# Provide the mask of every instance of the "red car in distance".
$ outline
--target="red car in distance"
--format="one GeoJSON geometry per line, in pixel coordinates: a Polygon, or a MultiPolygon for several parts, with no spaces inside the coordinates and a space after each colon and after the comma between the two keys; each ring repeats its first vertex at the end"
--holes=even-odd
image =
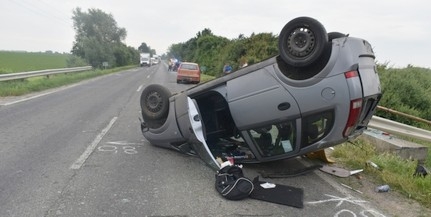
{"type": "Polygon", "coordinates": [[[200,81],[200,76],[201,72],[198,64],[197,63],[187,62],[182,62],[178,68],[177,71],[177,83],[183,82],[192,83],[199,83],[200,81]]]}

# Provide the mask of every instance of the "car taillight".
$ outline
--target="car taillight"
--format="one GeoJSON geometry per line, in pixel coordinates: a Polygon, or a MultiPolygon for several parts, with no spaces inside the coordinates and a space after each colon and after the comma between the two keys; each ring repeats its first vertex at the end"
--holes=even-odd
{"type": "Polygon", "coordinates": [[[355,99],[350,102],[350,108],[348,120],[346,124],[346,126],[343,132],[344,137],[345,136],[349,136],[359,119],[362,107],[362,103],[363,103],[362,99],[355,99]]]}
{"type": "Polygon", "coordinates": [[[358,77],[358,72],[356,71],[350,71],[343,73],[345,74],[345,78],[347,79],[355,77],[358,77]]]}

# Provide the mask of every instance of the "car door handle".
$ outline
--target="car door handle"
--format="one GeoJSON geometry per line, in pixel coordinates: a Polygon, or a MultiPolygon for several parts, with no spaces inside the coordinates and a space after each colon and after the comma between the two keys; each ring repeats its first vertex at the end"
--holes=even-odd
{"type": "Polygon", "coordinates": [[[286,102],[282,102],[284,103],[280,103],[278,106],[278,108],[281,112],[282,111],[289,109],[291,107],[290,103],[286,102]]]}

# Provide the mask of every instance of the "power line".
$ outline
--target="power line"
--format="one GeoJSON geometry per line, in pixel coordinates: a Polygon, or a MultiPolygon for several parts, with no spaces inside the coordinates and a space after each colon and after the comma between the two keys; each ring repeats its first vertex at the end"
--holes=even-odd
{"type": "Polygon", "coordinates": [[[36,5],[32,4],[28,2],[16,0],[9,0],[14,3],[20,7],[25,9],[33,13],[43,17],[47,18],[51,20],[56,20],[63,23],[64,24],[70,25],[70,23],[69,23],[63,18],[53,14],[51,11],[43,9],[36,5]]]}

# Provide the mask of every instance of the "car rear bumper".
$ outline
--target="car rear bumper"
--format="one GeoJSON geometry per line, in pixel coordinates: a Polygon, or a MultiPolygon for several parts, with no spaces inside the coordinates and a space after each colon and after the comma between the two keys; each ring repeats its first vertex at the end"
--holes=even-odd
{"type": "Polygon", "coordinates": [[[184,76],[178,76],[177,79],[177,81],[188,82],[200,82],[200,77],[184,76]]]}

